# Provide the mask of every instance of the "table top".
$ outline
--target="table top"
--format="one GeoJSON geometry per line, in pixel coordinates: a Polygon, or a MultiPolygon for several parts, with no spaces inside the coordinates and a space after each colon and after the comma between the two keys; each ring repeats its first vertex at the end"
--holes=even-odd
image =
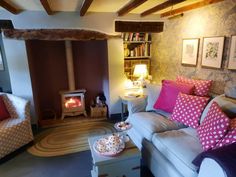
{"type": "Polygon", "coordinates": [[[130,96],[130,97],[125,95],[121,95],[119,96],[123,102],[131,101],[139,98],[145,98],[148,96],[144,95],[130,96]]]}
{"type": "Polygon", "coordinates": [[[111,163],[121,161],[132,158],[141,158],[141,153],[139,150],[132,141],[131,139],[127,142],[125,144],[125,148],[121,153],[116,156],[111,157],[107,156],[103,156],[96,153],[93,148],[93,145],[95,141],[104,136],[109,136],[109,134],[107,135],[97,136],[93,137],[89,137],[88,140],[92,156],[93,160],[93,164],[96,165],[102,165],[111,163]]]}

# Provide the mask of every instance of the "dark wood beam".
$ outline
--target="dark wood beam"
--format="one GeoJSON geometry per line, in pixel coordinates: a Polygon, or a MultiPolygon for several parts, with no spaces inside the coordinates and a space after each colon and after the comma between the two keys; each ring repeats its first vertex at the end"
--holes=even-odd
{"type": "Polygon", "coordinates": [[[148,0],[133,0],[131,1],[123,7],[117,12],[118,14],[118,16],[122,16],[128,13],[129,12],[142,4],[148,0]]]}
{"type": "Polygon", "coordinates": [[[94,0],[84,0],[82,6],[80,10],[80,16],[84,16],[89,8],[93,1],[94,0]]]}
{"type": "Polygon", "coordinates": [[[22,11],[18,9],[4,0],[0,0],[0,6],[2,7],[8,11],[14,14],[17,14],[21,12],[22,11]]]}
{"type": "Polygon", "coordinates": [[[185,1],[186,0],[169,0],[161,4],[159,4],[156,6],[152,8],[147,10],[142,13],[141,14],[142,17],[146,16],[159,11],[169,7],[185,1]]]}
{"type": "Polygon", "coordinates": [[[212,4],[224,1],[225,0],[204,0],[193,4],[182,7],[177,9],[171,10],[167,12],[162,13],[160,16],[162,17],[166,17],[178,14],[180,14],[187,11],[194,9],[199,8],[212,4]]]}
{"type": "Polygon", "coordinates": [[[48,0],[40,0],[41,3],[48,15],[53,15],[54,13],[51,8],[49,4],[48,0]]]}
{"type": "Polygon", "coordinates": [[[139,21],[141,22],[131,21],[115,21],[115,31],[118,32],[150,32],[154,33],[163,32],[163,30],[164,22],[147,22],[139,21]]]}
{"type": "Polygon", "coordinates": [[[121,38],[121,35],[111,35],[103,33],[96,31],[87,30],[67,29],[2,29],[3,33],[6,38],[9,38],[21,40],[53,40],[57,41],[66,40],[78,40],[82,41],[93,40],[104,40],[112,38],[121,38]]]}

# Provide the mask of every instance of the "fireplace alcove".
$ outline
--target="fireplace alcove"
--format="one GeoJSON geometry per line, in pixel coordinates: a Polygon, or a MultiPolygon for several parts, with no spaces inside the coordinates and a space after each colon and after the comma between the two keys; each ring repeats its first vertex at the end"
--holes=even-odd
{"type": "MultiPolygon", "coordinates": [[[[32,85],[36,112],[39,122],[47,118],[50,113],[59,118],[62,110],[61,105],[60,91],[69,89],[68,81],[66,57],[65,45],[65,41],[41,40],[26,40],[26,46],[32,85]]],[[[107,44],[107,40],[91,40],[87,41],[72,41],[72,46],[74,69],[75,85],[75,89],[86,89],[85,100],[85,104],[87,111],[91,102],[97,95],[99,93],[104,91],[103,86],[104,82],[108,82],[108,65],[107,44]]]]}

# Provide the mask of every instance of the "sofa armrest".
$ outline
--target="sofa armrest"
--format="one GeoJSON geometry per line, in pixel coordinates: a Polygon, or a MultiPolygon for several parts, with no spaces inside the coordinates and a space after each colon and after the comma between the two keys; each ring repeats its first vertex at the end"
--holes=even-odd
{"type": "Polygon", "coordinates": [[[200,168],[198,177],[217,177],[215,176],[220,177],[227,177],[226,173],[222,167],[221,169],[221,166],[213,159],[209,158],[205,158],[202,162],[200,168]]]}
{"type": "Polygon", "coordinates": [[[145,97],[140,97],[142,98],[138,98],[133,100],[128,101],[128,105],[127,103],[129,115],[132,115],[133,113],[145,111],[147,104],[147,98],[145,97]]]}

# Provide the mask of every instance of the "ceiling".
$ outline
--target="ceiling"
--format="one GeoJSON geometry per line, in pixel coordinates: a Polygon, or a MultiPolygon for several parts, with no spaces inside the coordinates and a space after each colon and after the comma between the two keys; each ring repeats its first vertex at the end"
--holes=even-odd
{"type": "MultiPolygon", "coordinates": [[[[172,11],[186,6],[193,5],[199,2],[203,2],[203,0],[184,0],[186,1],[176,0],[0,0],[18,10],[15,14],[21,13],[19,12],[24,11],[46,11],[49,15],[53,15],[54,13],[61,12],[72,12],[81,11],[81,6],[82,8],[84,2],[87,1],[89,4],[85,11],[84,15],[79,14],[82,16],[86,15],[86,13],[91,12],[109,12],[116,13],[130,3],[135,2],[141,2],[140,5],[135,8],[133,7],[121,15],[118,13],[119,16],[121,16],[129,13],[134,14],[140,14],[147,10],[148,10],[158,5],[166,4],[168,1],[169,5],[162,9],[158,11],[153,12],[150,14],[161,14],[168,11],[172,11]],[[176,1],[176,5],[170,4],[176,1]],[[42,1],[45,3],[47,7],[44,6],[42,1]],[[48,8],[52,13],[48,12],[48,8]]],[[[215,1],[219,2],[219,0],[204,0],[210,4],[215,1]]],[[[6,10],[11,11],[6,8],[1,8],[1,10],[6,10]]],[[[5,7],[1,3],[0,1],[0,6],[5,7]]]]}

